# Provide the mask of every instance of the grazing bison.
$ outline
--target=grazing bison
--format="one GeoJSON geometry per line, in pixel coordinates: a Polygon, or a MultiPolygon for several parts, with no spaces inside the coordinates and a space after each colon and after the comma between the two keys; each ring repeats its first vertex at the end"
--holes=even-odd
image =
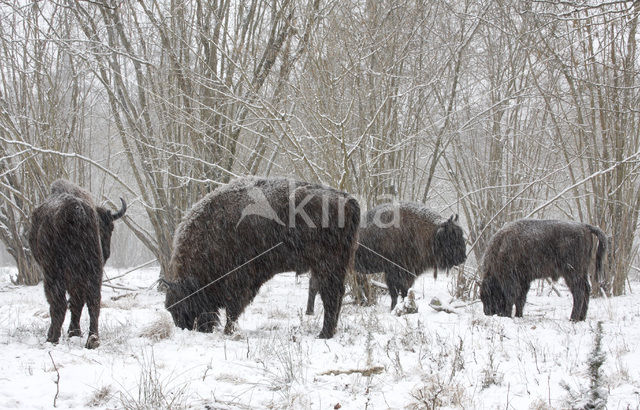
{"type": "Polygon", "coordinates": [[[95,205],[89,193],[77,186],[65,180],[57,180],[51,186],[51,194],[33,211],[28,241],[35,260],[41,266],[44,276],[44,290],[50,309],[51,324],[47,336],[47,342],[55,343],[59,341],[62,325],[66,314],[67,304],[65,292],[69,292],[69,308],[71,312],[71,319],[68,331],[69,337],[81,335],[79,322],[83,306],[87,305],[90,318],[90,327],[86,347],[91,349],[99,346],[98,331],[103,266],[110,253],[110,242],[115,220],[121,218],[126,212],[126,202],[121,198],[122,208],[116,213],[95,205]]]}
{"type": "MultiPolygon", "coordinates": [[[[434,277],[437,277],[437,269],[448,269],[466,261],[466,247],[463,232],[458,223],[457,215],[446,219],[420,204],[407,202],[383,204],[373,208],[367,212],[359,232],[359,246],[356,253],[355,268],[357,272],[368,274],[384,272],[386,281],[391,298],[391,310],[396,306],[398,294],[405,298],[408,290],[414,283],[417,277],[429,269],[434,269],[434,277]]],[[[307,314],[312,314],[317,284],[310,280],[307,314]]]]}
{"type": "Polygon", "coordinates": [[[170,311],[176,326],[210,332],[219,322],[219,310],[225,307],[227,318],[225,333],[231,333],[239,316],[256,295],[263,284],[277,273],[289,271],[310,271],[317,283],[325,309],[323,327],[319,337],[328,339],[334,335],[343,297],[345,272],[352,266],[356,247],[360,212],[358,202],[346,194],[323,186],[281,178],[266,178],[249,177],[237,179],[213,191],[193,206],[176,230],[167,281],[165,307],[170,311]]]}
{"type": "Polygon", "coordinates": [[[595,235],[598,241],[595,262],[597,279],[602,281],[603,258],[607,248],[607,238],[600,228],[586,224],[566,221],[525,219],[507,224],[492,237],[485,252],[480,269],[482,280],[480,295],[485,314],[511,317],[512,307],[516,306],[516,317],[522,317],[527,294],[533,279],[550,278],[555,281],[562,276],[573,295],[573,307],[570,320],[576,321],[585,320],[588,306],[590,290],[588,272],[595,235]]]}

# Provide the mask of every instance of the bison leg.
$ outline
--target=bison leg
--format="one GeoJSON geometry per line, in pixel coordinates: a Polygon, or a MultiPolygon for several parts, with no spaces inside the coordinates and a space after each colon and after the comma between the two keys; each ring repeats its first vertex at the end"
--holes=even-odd
{"type": "Polygon", "coordinates": [[[579,320],[582,321],[586,320],[586,318],[590,297],[591,287],[588,281],[588,278],[585,277],[584,282],[584,297],[580,312],[579,313],[579,320]]]}
{"type": "Polygon", "coordinates": [[[309,281],[308,300],[307,302],[306,315],[314,315],[314,309],[315,299],[318,292],[318,281],[313,272],[311,274],[309,281]]]}
{"type": "Polygon", "coordinates": [[[93,349],[98,347],[100,343],[98,333],[98,325],[100,310],[101,295],[100,294],[100,287],[97,288],[97,293],[90,296],[87,304],[89,315],[90,322],[89,329],[89,336],[86,343],[85,347],[88,349],[93,349]]]}
{"type": "Polygon", "coordinates": [[[214,328],[220,323],[219,313],[217,309],[213,311],[205,312],[200,314],[197,319],[197,330],[201,332],[205,332],[209,333],[213,332],[214,328]]]}
{"type": "Polygon", "coordinates": [[[391,311],[395,308],[399,294],[404,298],[406,298],[408,291],[409,287],[413,285],[413,281],[409,280],[407,281],[405,277],[403,277],[404,273],[399,271],[389,270],[385,275],[386,282],[389,292],[391,299],[391,311]]]}
{"type": "Polygon", "coordinates": [[[325,279],[320,286],[319,290],[324,309],[324,316],[323,327],[318,337],[324,339],[331,338],[335,334],[343,297],[344,295],[344,279],[345,273],[344,271],[340,274],[332,274],[326,275],[325,279]]]}
{"type": "Polygon", "coordinates": [[[224,330],[224,334],[229,335],[233,334],[235,332],[237,325],[237,319],[239,316],[239,314],[230,314],[229,309],[228,307],[227,310],[227,322],[226,322],[224,330]]]}
{"type": "Polygon", "coordinates": [[[45,279],[45,295],[50,307],[50,314],[51,322],[47,336],[47,341],[55,344],[58,343],[61,333],[61,329],[65,318],[67,307],[67,302],[65,296],[65,287],[62,282],[48,283],[45,279]]]}
{"type": "Polygon", "coordinates": [[[391,309],[392,311],[395,307],[397,303],[398,293],[395,284],[389,283],[387,283],[388,288],[391,299],[391,309]]]}
{"type": "Polygon", "coordinates": [[[247,303],[241,300],[236,300],[228,302],[226,308],[227,321],[225,325],[224,333],[228,335],[232,334],[236,329],[237,321],[246,306],[247,303]]]}
{"type": "Polygon", "coordinates": [[[71,313],[71,319],[68,331],[68,336],[71,337],[77,336],[81,336],[80,321],[81,314],[84,304],[84,298],[76,293],[70,293],[69,305],[69,309],[71,313]]]}
{"type": "Polygon", "coordinates": [[[589,301],[590,290],[590,286],[588,282],[588,278],[586,277],[580,277],[573,280],[568,280],[565,278],[568,286],[572,293],[573,299],[573,306],[570,320],[575,321],[581,321],[585,320],[589,301]]]}
{"type": "Polygon", "coordinates": [[[515,306],[516,308],[515,317],[523,317],[523,310],[530,287],[530,282],[521,283],[521,285],[518,294],[516,295],[515,306]]]}
{"type": "Polygon", "coordinates": [[[401,295],[403,299],[403,300],[407,298],[408,290],[408,288],[404,287],[403,286],[400,290],[401,295]]]}
{"type": "MultiPolygon", "coordinates": [[[[226,301],[226,307],[227,321],[225,325],[224,333],[229,335],[233,333],[236,329],[238,319],[246,307],[248,306],[258,293],[261,285],[262,284],[258,282],[253,284],[239,294],[236,294],[234,298],[226,301]]],[[[243,283],[239,283],[228,288],[230,289],[242,289],[243,283]]],[[[253,276],[250,272],[247,276],[253,276]]]]}

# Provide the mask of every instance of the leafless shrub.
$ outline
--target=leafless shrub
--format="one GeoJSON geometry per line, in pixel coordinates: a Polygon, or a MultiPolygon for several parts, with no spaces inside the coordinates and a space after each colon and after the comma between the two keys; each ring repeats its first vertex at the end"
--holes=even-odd
{"type": "Polygon", "coordinates": [[[498,385],[502,383],[504,376],[499,370],[499,363],[496,361],[494,348],[493,350],[492,348],[488,350],[488,360],[486,366],[482,372],[483,377],[482,380],[482,388],[485,389],[493,385],[498,385]]]}
{"type": "Polygon", "coordinates": [[[566,381],[562,381],[561,385],[565,390],[567,394],[566,403],[569,407],[576,409],[593,410],[601,410],[607,408],[607,399],[608,393],[604,384],[605,382],[601,368],[605,361],[606,355],[602,349],[603,328],[600,320],[594,331],[594,343],[588,359],[588,371],[590,382],[588,388],[580,387],[577,390],[572,388],[566,381]]]}

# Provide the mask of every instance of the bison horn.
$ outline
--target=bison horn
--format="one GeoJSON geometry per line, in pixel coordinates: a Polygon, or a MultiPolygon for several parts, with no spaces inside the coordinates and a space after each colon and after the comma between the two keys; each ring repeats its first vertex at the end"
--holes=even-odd
{"type": "Polygon", "coordinates": [[[125,200],[122,198],[120,198],[122,205],[120,210],[116,213],[111,213],[111,216],[113,220],[116,220],[122,217],[125,213],[127,209],[127,206],[125,200]]]}

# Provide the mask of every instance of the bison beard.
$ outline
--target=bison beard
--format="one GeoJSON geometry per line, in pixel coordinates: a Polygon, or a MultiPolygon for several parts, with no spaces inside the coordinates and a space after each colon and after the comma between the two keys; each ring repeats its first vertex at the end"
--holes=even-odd
{"type": "Polygon", "coordinates": [[[573,295],[573,307],[570,320],[577,321],[585,320],[589,301],[590,288],[588,271],[595,235],[598,241],[598,247],[596,251],[596,278],[601,282],[603,260],[607,247],[607,238],[599,228],[586,224],[566,221],[525,219],[507,224],[492,237],[485,252],[480,269],[482,280],[480,295],[485,314],[510,317],[514,303],[516,307],[515,317],[522,317],[527,294],[533,279],[550,278],[555,281],[562,276],[573,295]]]}
{"type": "Polygon", "coordinates": [[[168,273],[165,306],[170,312],[176,325],[183,328],[209,332],[219,323],[219,310],[225,307],[227,316],[225,333],[231,333],[239,316],[256,295],[263,284],[278,272],[310,270],[317,283],[325,309],[323,329],[318,337],[331,338],[335,332],[344,292],[344,279],[347,269],[353,265],[360,214],[358,202],[346,194],[323,186],[281,178],[270,179],[249,177],[237,179],[209,194],[193,206],[177,229],[168,273]],[[253,214],[245,214],[247,209],[261,211],[253,214]],[[268,204],[259,204],[262,197],[268,204]],[[290,205],[297,209],[292,215],[290,205]]]}
{"type": "MultiPolygon", "coordinates": [[[[381,204],[365,214],[364,223],[359,232],[360,245],[357,249],[355,261],[355,270],[360,273],[371,274],[384,272],[386,282],[391,298],[391,310],[396,306],[398,295],[406,298],[408,290],[414,283],[418,275],[430,269],[434,269],[434,278],[437,274],[437,269],[448,269],[466,261],[466,247],[463,231],[457,223],[457,216],[446,219],[420,204],[407,202],[381,204]]],[[[311,279],[306,314],[312,314],[317,284],[311,279]]]]}
{"type": "Polygon", "coordinates": [[[90,326],[86,347],[91,348],[99,347],[98,320],[100,309],[102,274],[104,264],[109,256],[111,235],[114,227],[113,221],[123,216],[126,211],[126,205],[123,199],[120,212],[113,213],[102,207],[96,207],[88,193],[72,183],[62,180],[56,180],[51,187],[51,194],[33,211],[28,239],[30,247],[36,261],[43,270],[45,295],[50,306],[51,323],[47,336],[47,342],[58,343],[67,308],[66,292],[69,292],[69,308],[71,312],[71,319],[68,331],[69,337],[81,335],[79,321],[84,304],[89,308],[90,326]]]}

